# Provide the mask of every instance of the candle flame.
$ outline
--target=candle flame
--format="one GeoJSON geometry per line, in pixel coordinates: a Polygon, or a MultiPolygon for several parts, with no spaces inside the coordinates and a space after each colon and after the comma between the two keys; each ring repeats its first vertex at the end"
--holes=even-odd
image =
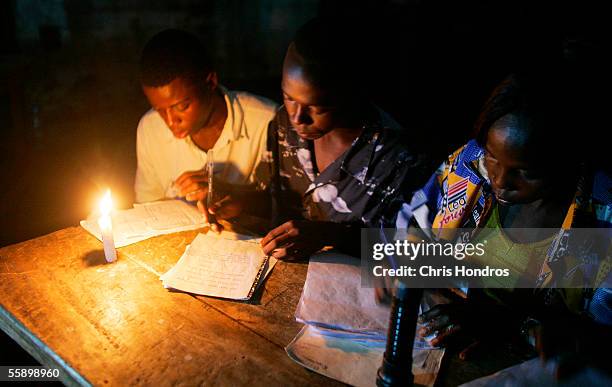
{"type": "Polygon", "coordinates": [[[100,212],[102,216],[109,216],[112,209],[113,204],[112,203],[111,192],[108,188],[105,194],[100,202],[100,212]]]}

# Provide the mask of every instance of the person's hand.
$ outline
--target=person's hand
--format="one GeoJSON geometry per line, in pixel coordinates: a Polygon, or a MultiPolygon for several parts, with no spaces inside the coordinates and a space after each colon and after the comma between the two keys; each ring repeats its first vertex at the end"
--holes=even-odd
{"type": "Polygon", "coordinates": [[[211,230],[217,233],[221,232],[223,230],[223,226],[217,221],[217,217],[211,213],[210,209],[206,205],[206,199],[196,201],[196,205],[198,209],[202,214],[205,222],[209,225],[211,230]]]}
{"type": "Polygon", "coordinates": [[[334,228],[334,223],[300,220],[291,220],[271,230],[261,241],[261,245],[265,254],[274,256],[279,259],[295,259],[306,258],[317,252],[327,245],[333,244],[326,240],[335,233],[330,229],[334,228]]]}
{"type": "Polygon", "coordinates": [[[473,302],[462,300],[456,300],[450,303],[437,305],[419,316],[419,323],[424,324],[416,333],[421,337],[434,336],[428,341],[433,347],[444,346],[444,347],[453,346],[460,348],[459,358],[465,360],[484,350],[501,342],[519,333],[519,324],[518,319],[511,316],[502,306],[477,304],[473,302]]]}
{"type": "Polygon", "coordinates": [[[429,343],[433,346],[445,346],[449,343],[458,338],[465,331],[464,327],[468,319],[468,308],[466,303],[461,301],[455,301],[448,304],[443,304],[437,305],[420,315],[418,321],[423,325],[416,333],[421,337],[426,337],[436,335],[429,343]]]}
{"type": "Polygon", "coordinates": [[[223,230],[223,225],[217,221],[220,220],[228,220],[236,217],[240,215],[243,208],[242,203],[234,199],[230,195],[226,195],[220,200],[214,203],[208,208],[207,208],[205,199],[197,201],[197,207],[203,215],[206,222],[210,224],[211,229],[215,232],[219,232],[223,230]]]}
{"type": "Polygon", "coordinates": [[[208,176],[205,169],[200,170],[183,172],[173,183],[175,189],[180,197],[184,197],[188,201],[195,201],[198,209],[203,215],[205,222],[209,224],[211,229],[215,232],[219,232],[224,228],[221,224],[217,222],[217,219],[227,219],[226,217],[215,215],[211,208],[207,208],[208,182],[208,176]]]}
{"type": "Polygon", "coordinates": [[[174,182],[173,185],[179,196],[184,198],[188,201],[205,201],[208,190],[208,177],[205,169],[200,170],[183,172],[174,182]]]}
{"type": "MultiPolygon", "coordinates": [[[[242,203],[234,199],[230,195],[226,195],[220,200],[211,205],[207,210],[209,222],[211,223],[211,229],[216,232],[220,232],[224,227],[216,221],[221,219],[228,220],[236,217],[241,214],[243,208],[242,203]]],[[[204,203],[198,202],[198,206],[202,208],[202,212],[205,208],[204,203]]]]}

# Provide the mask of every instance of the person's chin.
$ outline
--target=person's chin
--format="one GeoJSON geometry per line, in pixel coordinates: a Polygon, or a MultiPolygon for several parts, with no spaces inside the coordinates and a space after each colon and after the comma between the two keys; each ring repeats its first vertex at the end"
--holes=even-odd
{"type": "Polygon", "coordinates": [[[320,137],[321,137],[321,133],[305,130],[296,129],[296,131],[299,137],[305,140],[314,140],[320,137]]]}
{"type": "Polygon", "coordinates": [[[172,133],[175,138],[179,139],[183,139],[189,136],[189,131],[173,131],[172,133]]]}

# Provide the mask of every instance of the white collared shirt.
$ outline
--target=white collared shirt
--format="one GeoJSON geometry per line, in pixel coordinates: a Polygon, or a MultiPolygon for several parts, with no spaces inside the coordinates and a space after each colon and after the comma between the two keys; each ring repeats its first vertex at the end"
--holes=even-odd
{"type": "MultiPolygon", "coordinates": [[[[268,124],[275,114],[277,105],[268,99],[244,92],[229,91],[220,86],[226,103],[228,115],[219,138],[213,147],[215,177],[224,182],[235,184],[253,184],[255,170],[266,150],[267,130],[268,124]]],[[[135,182],[136,203],[149,202],[170,197],[172,183],[184,172],[203,169],[207,162],[207,155],[193,142],[189,136],[184,139],[175,138],[159,114],[151,108],[140,120],[137,131],[137,153],[138,163],[135,182]]]]}

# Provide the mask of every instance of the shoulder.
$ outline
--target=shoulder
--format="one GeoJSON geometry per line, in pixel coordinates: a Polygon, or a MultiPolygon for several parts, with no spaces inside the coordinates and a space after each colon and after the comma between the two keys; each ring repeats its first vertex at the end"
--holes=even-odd
{"type": "Polygon", "coordinates": [[[279,140],[284,143],[292,145],[296,145],[299,141],[299,137],[293,127],[291,123],[286,109],[284,105],[281,105],[275,113],[274,117],[271,122],[269,130],[275,133],[279,140]]]}
{"type": "MultiPolygon", "coordinates": [[[[391,155],[391,159],[399,163],[403,163],[409,160],[415,161],[418,150],[413,148],[410,143],[408,131],[403,127],[391,116],[380,108],[376,107],[378,115],[377,119],[370,127],[372,130],[372,139],[369,141],[375,141],[376,145],[375,152],[381,155],[391,155]]],[[[366,131],[367,129],[369,125],[366,125],[366,131]]],[[[386,156],[383,158],[389,158],[386,156]]]]}
{"type": "Polygon", "coordinates": [[[384,129],[391,132],[402,132],[406,129],[401,125],[389,114],[385,111],[377,107],[375,107],[378,114],[378,118],[380,126],[384,129]]]}
{"type": "Polygon", "coordinates": [[[458,149],[449,156],[449,161],[453,161],[456,160],[462,162],[471,162],[476,161],[484,155],[484,149],[479,145],[475,139],[472,139],[464,145],[458,149]]]}
{"type": "Polygon", "coordinates": [[[273,118],[279,106],[273,101],[267,98],[246,92],[242,91],[227,91],[232,101],[240,106],[245,114],[246,115],[254,115],[270,120],[273,118]]]}
{"type": "Polygon", "coordinates": [[[170,134],[170,132],[167,127],[165,123],[159,114],[159,113],[152,109],[149,109],[141,118],[139,122],[137,131],[139,136],[145,136],[149,137],[154,136],[162,136],[170,134]]]}

